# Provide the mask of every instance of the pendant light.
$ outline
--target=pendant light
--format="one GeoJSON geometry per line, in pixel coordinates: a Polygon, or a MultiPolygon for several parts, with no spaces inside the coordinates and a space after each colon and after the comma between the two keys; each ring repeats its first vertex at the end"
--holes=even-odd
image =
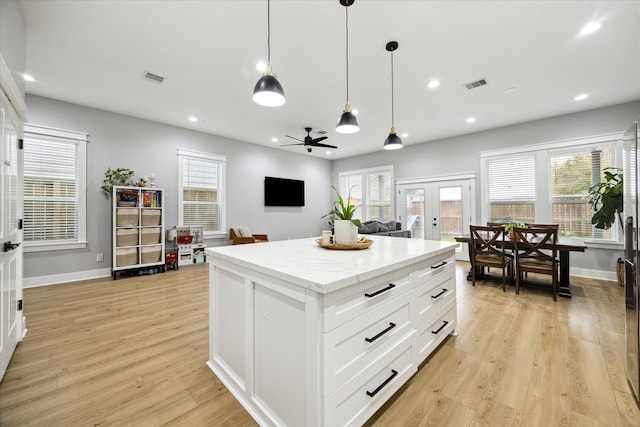
{"type": "Polygon", "coordinates": [[[401,149],[403,146],[402,140],[397,136],[395,127],[394,122],[394,78],[393,73],[394,69],[393,64],[393,53],[398,47],[398,43],[395,41],[391,41],[386,44],[386,50],[391,52],[391,101],[392,121],[392,125],[389,134],[384,143],[384,149],[391,150],[401,149]]]}
{"type": "Polygon", "coordinates": [[[260,105],[270,107],[275,107],[283,105],[286,101],[283,88],[278,81],[275,75],[272,71],[270,59],[270,0],[268,0],[268,11],[267,15],[268,19],[268,59],[266,71],[256,84],[253,93],[253,101],[260,105]]]}
{"type": "Polygon", "coordinates": [[[347,98],[344,110],[340,116],[336,126],[336,130],[338,133],[349,134],[355,133],[359,131],[359,125],[356,116],[351,111],[349,101],[349,61],[348,38],[348,7],[354,3],[354,0],[339,0],[341,5],[345,6],[345,13],[346,21],[345,19],[346,31],[346,92],[347,98]]]}

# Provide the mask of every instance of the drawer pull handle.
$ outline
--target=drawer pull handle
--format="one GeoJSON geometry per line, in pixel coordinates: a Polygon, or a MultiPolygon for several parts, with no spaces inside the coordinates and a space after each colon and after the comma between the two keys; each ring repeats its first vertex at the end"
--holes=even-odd
{"type": "Polygon", "coordinates": [[[436,295],[432,295],[431,298],[436,299],[440,297],[442,295],[448,291],[448,289],[444,288],[442,288],[442,291],[436,295]]]}
{"type": "Polygon", "coordinates": [[[396,285],[391,283],[386,287],[384,288],[379,290],[372,293],[365,293],[365,296],[369,298],[371,298],[389,290],[393,289],[396,285]]]}
{"type": "Polygon", "coordinates": [[[445,327],[446,327],[449,322],[447,321],[443,321],[443,325],[435,331],[432,331],[433,334],[437,334],[445,327]]]}
{"type": "Polygon", "coordinates": [[[378,333],[378,334],[371,338],[365,337],[365,341],[368,342],[372,342],[376,340],[396,327],[396,324],[392,322],[389,322],[389,327],[378,333]]]}
{"type": "Polygon", "coordinates": [[[373,391],[368,391],[366,392],[368,396],[373,397],[387,385],[394,377],[398,375],[398,371],[392,369],[391,371],[392,373],[390,377],[389,377],[373,391]]]}
{"type": "Polygon", "coordinates": [[[431,269],[436,269],[446,265],[447,263],[447,261],[442,261],[442,262],[436,265],[431,266],[431,269]]]}

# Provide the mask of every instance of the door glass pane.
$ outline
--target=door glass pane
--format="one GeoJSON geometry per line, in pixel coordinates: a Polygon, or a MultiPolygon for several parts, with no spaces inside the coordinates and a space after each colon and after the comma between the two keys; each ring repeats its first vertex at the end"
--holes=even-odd
{"type": "Polygon", "coordinates": [[[459,185],[452,187],[441,187],[439,193],[440,225],[440,241],[455,242],[455,236],[459,236],[463,234],[462,207],[462,189],[459,185]]]}
{"type": "Polygon", "coordinates": [[[425,239],[425,223],[424,219],[425,199],[425,189],[408,189],[406,192],[406,223],[404,228],[411,231],[411,237],[417,239],[425,239]]]}

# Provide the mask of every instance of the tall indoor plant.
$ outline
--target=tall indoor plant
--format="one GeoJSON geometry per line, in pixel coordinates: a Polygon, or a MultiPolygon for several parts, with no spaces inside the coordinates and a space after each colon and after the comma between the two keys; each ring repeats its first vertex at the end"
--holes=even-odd
{"type": "Polygon", "coordinates": [[[599,229],[610,229],[614,223],[617,216],[621,229],[625,226],[622,219],[623,203],[623,174],[616,168],[606,168],[604,171],[604,180],[592,186],[589,190],[589,202],[593,208],[592,224],[599,229]]]}
{"type": "MultiPolygon", "coordinates": [[[[592,224],[599,229],[611,229],[617,217],[622,232],[624,232],[624,224],[622,216],[623,208],[623,175],[618,168],[606,168],[604,171],[604,180],[592,186],[589,190],[589,202],[593,208],[592,224]]],[[[622,286],[624,285],[624,262],[620,256],[617,260],[616,270],[618,283],[622,286]]]]}
{"type": "Polygon", "coordinates": [[[362,227],[361,220],[353,218],[358,206],[350,204],[352,187],[349,191],[346,201],[339,193],[335,186],[331,186],[337,195],[337,200],[333,202],[332,209],[322,217],[329,217],[333,223],[334,229],[334,239],[337,244],[355,244],[357,240],[357,235],[358,227],[362,227]]]}

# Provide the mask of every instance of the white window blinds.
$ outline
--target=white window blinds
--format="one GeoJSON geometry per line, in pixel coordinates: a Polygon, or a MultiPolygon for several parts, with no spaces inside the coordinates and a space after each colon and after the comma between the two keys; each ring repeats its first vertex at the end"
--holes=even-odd
{"type": "Polygon", "coordinates": [[[181,225],[198,225],[204,227],[205,234],[213,232],[222,232],[223,225],[223,187],[225,163],[224,159],[197,153],[185,152],[181,149],[179,153],[180,171],[180,187],[181,197],[179,209],[181,225]]]}
{"type": "Polygon", "coordinates": [[[24,243],[30,242],[77,241],[79,237],[79,141],[59,137],[42,135],[31,133],[25,133],[24,144],[24,243]]]}
{"type": "Polygon", "coordinates": [[[487,161],[489,205],[490,209],[489,221],[511,220],[523,222],[535,222],[535,208],[536,186],[535,156],[531,154],[503,156],[491,158],[487,161]]]}

